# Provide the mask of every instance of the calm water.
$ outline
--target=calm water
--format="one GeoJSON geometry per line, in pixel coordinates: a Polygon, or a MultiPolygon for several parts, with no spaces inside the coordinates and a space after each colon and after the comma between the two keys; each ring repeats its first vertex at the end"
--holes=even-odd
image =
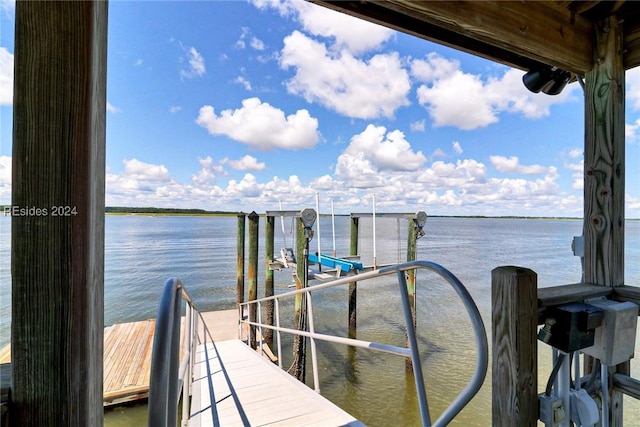
{"type": "MultiPolygon", "coordinates": [[[[182,280],[202,310],[233,308],[235,303],[236,217],[177,217],[107,216],[105,251],[105,325],[155,317],[161,289],[166,279],[175,276],[182,280]]],[[[452,271],[468,288],[483,315],[490,340],[490,270],[503,265],[517,265],[530,268],[537,272],[540,287],[580,282],[580,260],[571,254],[572,237],[581,233],[581,220],[530,220],[429,218],[425,236],[418,241],[418,258],[437,262],[452,271]]],[[[417,406],[411,377],[406,376],[402,359],[363,350],[350,350],[337,346],[319,344],[320,385],[324,395],[369,425],[414,425],[418,423],[417,406]]],[[[465,311],[452,290],[435,275],[421,272],[418,276],[418,324],[431,412],[434,419],[464,386],[471,374],[475,358],[472,333],[465,311]]],[[[358,288],[358,338],[396,344],[405,342],[400,304],[393,282],[379,281],[358,288]]],[[[347,311],[346,289],[333,289],[314,296],[315,330],[346,335],[347,311]]],[[[401,261],[406,250],[407,221],[392,219],[376,219],[376,257],[378,264],[401,261]]],[[[10,341],[10,218],[1,217],[0,225],[0,346],[10,341]]],[[[480,393],[452,425],[464,426],[490,426],[491,396],[489,379],[480,393]]],[[[640,222],[630,220],[627,224],[625,274],[628,284],[640,286],[640,222]]],[[[112,426],[144,426],[145,406],[120,409],[108,413],[106,424],[112,426]]],[[[372,221],[361,219],[360,253],[365,266],[373,263],[372,221]]],[[[339,216],[336,220],[336,243],[338,255],[348,254],[349,245],[349,219],[339,216]]],[[[293,246],[292,222],[285,219],[284,229],[277,223],[275,247],[293,246]]],[[[330,218],[321,218],[322,252],[333,251],[330,218]]],[[[291,272],[275,272],[276,292],[285,292],[291,282],[291,272]]],[[[548,349],[541,348],[542,365],[539,382],[542,388],[549,373],[548,349]]],[[[640,420],[640,409],[637,402],[627,398],[626,415],[640,420]]],[[[290,352],[284,351],[284,365],[290,362],[290,352]]],[[[264,266],[260,261],[258,277],[264,277],[264,266]]],[[[317,250],[317,238],[311,242],[311,250],[317,250]]],[[[634,377],[640,376],[638,369],[632,365],[634,377]]],[[[261,219],[261,238],[265,235],[261,219]]]]}

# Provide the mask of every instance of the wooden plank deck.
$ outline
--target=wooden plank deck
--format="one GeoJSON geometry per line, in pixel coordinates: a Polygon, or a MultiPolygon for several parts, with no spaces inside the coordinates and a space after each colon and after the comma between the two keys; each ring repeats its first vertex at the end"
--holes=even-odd
{"type": "MultiPolygon", "coordinates": [[[[105,407],[136,400],[144,399],[148,397],[151,356],[153,345],[153,337],[155,330],[155,319],[116,324],[104,328],[104,343],[103,402],[105,407]]],[[[203,313],[204,319],[209,329],[213,334],[214,339],[229,339],[236,338],[238,334],[237,309],[203,313]]],[[[0,364],[11,362],[11,347],[9,343],[0,350],[0,364]]],[[[199,331],[203,330],[201,321],[199,331]]]]}
{"type": "Polygon", "coordinates": [[[198,347],[194,378],[189,427],[199,427],[219,425],[224,426],[342,426],[364,426],[361,422],[321,396],[236,339],[207,344],[206,348],[202,345],[198,347]],[[213,387],[209,386],[208,375],[211,374],[213,387]]]}

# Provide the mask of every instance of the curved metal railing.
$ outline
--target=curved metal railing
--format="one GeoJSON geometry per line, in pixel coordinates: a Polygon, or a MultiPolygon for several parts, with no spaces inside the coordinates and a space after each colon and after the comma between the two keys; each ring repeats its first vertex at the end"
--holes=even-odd
{"type": "Polygon", "coordinates": [[[412,261],[396,265],[389,266],[305,288],[242,303],[240,313],[245,306],[248,313],[250,304],[257,304],[258,321],[243,321],[245,324],[259,328],[261,337],[263,328],[276,331],[278,360],[281,361],[280,333],[283,332],[310,338],[314,381],[314,387],[319,393],[317,361],[315,347],[315,339],[390,353],[411,358],[423,426],[444,426],[450,423],[453,419],[480,390],[487,372],[488,362],[488,343],[483,321],[476,305],[466,288],[449,270],[435,263],[427,261],[412,261]],[[453,287],[465,306],[473,327],[477,349],[475,370],[469,382],[432,425],[430,417],[415,328],[412,318],[405,271],[425,269],[440,275],[453,287]],[[407,333],[409,348],[317,333],[314,330],[311,294],[320,290],[347,284],[356,281],[360,283],[365,280],[392,274],[397,274],[407,333]],[[309,322],[309,331],[280,327],[279,299],[306,294],[309,322]],[[261,315],[261,304],[273,300],[275,309],[275,326],[262,323],[260,319],[261,315]]]}
{"type": "Polygon", "coordinates": [[[182,397],[182,408],[181,425],[186,427],[189,416],[190,399],[192,379],[192,374],[195,358],[195,349],[200,339],[198,333],[198,319],[202,320],[204,343],[209,339],[213,342],[212,337],[202,316],[180,280],[173,278],[166,281],[160,302],[156,322],[152,354],[150,377],[148,407],[148,427],[175,427],[177,423],[179,402],[182,397]],[[183,340],[180,346],[180,340],[182,303],[184,299],[186,305],[183,340]],[[178,360],[182,351],[182,361],[178,360]]]}

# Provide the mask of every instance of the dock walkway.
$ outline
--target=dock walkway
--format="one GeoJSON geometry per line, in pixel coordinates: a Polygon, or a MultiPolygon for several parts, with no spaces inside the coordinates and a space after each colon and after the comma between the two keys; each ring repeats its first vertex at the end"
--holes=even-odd
{"type": "Polygon", "coordinates": [[[189,427],[217,426],[304,426],[364,426],[359,421],[251,349],[239,339],[215,342],[199,346],[195,366],[189,427]]]}
{"type": "MultiPolygon", "coordinates": [[[[198,346],[193,374],[193,383],[189,427],[226,426],[259,426],[263,425],[288,426],[363,426],[356,419],[300,382],[239,340],[237,309],[201,313],[208,329],[212,334],[214,342],[198,346]]],[[[117,324],[106,327],[104,331],[104,407],[148,398],[151,357],[156,319],[117,324]]],[[[8,363],[11,359],[10,343],[0,350],[0,363],[8,363]]],[[[199,323],[199,334],[204,343],[203,325],[199,323]]]]}

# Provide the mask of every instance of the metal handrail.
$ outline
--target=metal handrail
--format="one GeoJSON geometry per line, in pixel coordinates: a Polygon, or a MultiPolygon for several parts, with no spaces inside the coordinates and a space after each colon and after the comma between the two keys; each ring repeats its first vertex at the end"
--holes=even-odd
{"type": "Polygon", "coordinates": [[[189,406],[192,382],[192,373],[195,361],[195,348],[199,340],[198,331],[198,319],[202,320],[204,343],[209,339],[213,341],[212,337],[202,316],[180,280],[175,277],[166,281],[160,301],[156,321],[152,354],[150,377],[148,407],[148,427],[175,427],[177,423],[177,411],[181,396],[183,402],[181,420],[181,425],[186,427],[189,417],[189,406]],[[182,301],[186,301],[185,328],[183,347],[184,351],[182,362],[179,362],[182,301]]]}
{"type": "Polygon", "coordinates": [[[314,388],[319,392],[317,361],[314,349],[316,339],[389,353],[411,358],[423,426],[444,426],[450,423],[453,419],[479,391],[486,376],[488,364],[488,343],[483,321],[478,309],[470,294],[460,280],[448,270],[438,264],[428,261],[413,261],[384,267],[371,271],[296,290],[239,304],[241,311],[244,306],[248,308],[250,304],[257,304],[258,313],[261,313],[261,304],[268,301],[274,301],[276,326],[264,324],[260,321],[242,321],[247,325],[259,328],[262,337],[262,327],[277,331],[278,359],[281,368],[281,353],[280,333],[283,332],[310,338],[312,346],[312,365],[314,373],[314,388]],[[464,304],[473,326],[477,349],[475,370],[469,382],[432,425],[430,417],[415,328],[412,318],[405,272],[417,269],[425,269],[440,275],[453,287],[464,304]],[[309,324],[313,325],[313,317],[311,294],[313,292],[350,283],[356,280],[360,283],[365,280],[392,274],[397,274],[407,333],[409,348],[317,333],[310,327],[311,331],[301,331],[280,326],[279,305],[280,299],[302,294],[306,295],[309,312],[309,324]]]}

